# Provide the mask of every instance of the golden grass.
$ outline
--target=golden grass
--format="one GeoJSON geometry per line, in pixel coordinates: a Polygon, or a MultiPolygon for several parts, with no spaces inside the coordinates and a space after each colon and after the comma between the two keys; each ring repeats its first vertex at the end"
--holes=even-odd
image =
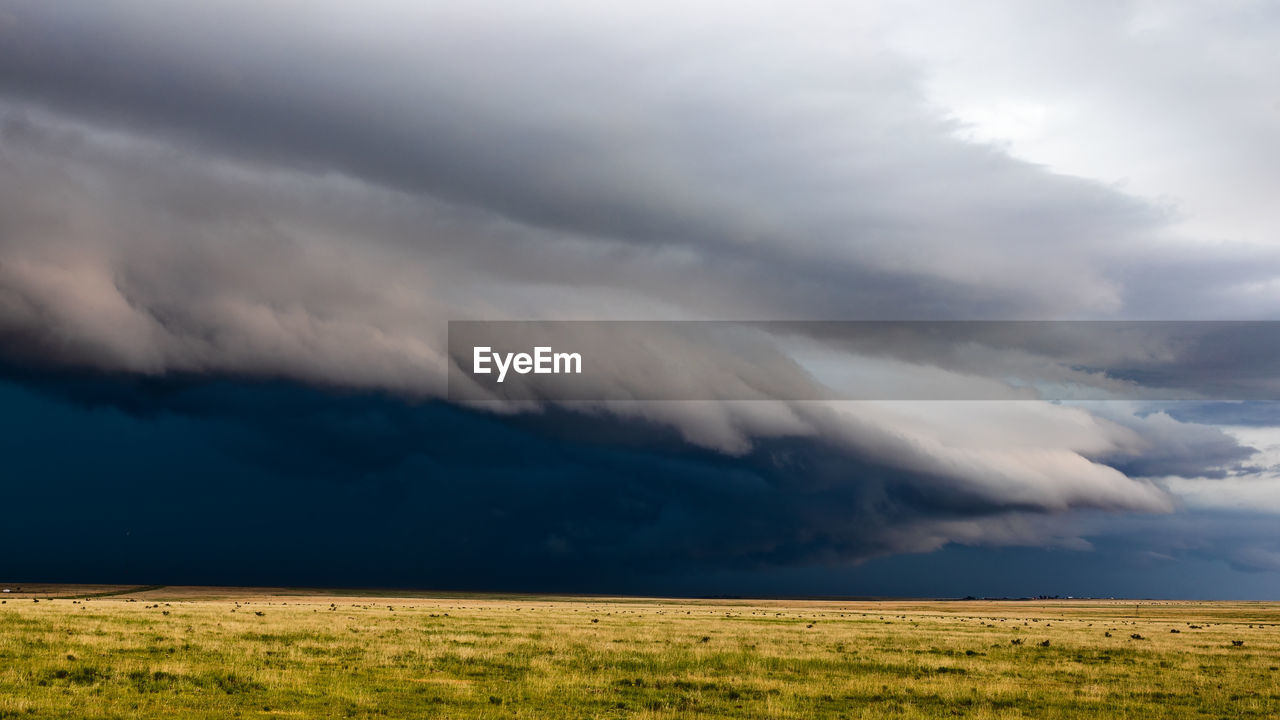
{"type": "Polygon", "coordinates": [[[1101,717],[1280,718],[1280,604],[1242,603],[819,601],[708,601],[620,598],[375,594],[345,595],[322,591],[167,588],[81,600],[48,598],[120,592],[123,588],[26,587],[46,599],[9,593],[0,607],[0,717],[65,718],[265,718],[269,717],[630,718],[731,717],[768,718],[1032,718],[1101,717]]]}

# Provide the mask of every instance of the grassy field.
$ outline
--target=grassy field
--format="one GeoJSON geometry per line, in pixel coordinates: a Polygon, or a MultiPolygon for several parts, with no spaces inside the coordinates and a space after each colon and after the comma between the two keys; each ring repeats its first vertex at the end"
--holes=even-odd
{"type": "Polygon", "coordinates": [[[657,599],[380,594],[342,595],[317,591],[168,588],[25,586],[0,603],[0,718],[421,718],[956,718],[1280,718],[1280,604],[1089,601],[1018,602],[661,600],[657,599]]]}

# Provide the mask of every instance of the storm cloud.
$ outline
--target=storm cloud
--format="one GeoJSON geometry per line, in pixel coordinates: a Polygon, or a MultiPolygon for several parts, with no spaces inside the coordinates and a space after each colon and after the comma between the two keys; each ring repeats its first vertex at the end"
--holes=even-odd
{"type": "MultiPolygon", "coordinates": [[[[548,584],[589,588],[585,567],[643,573],[839,564],[960,544],[1089,547],[1075,512],[1176,514],[1183,505],[1167,478],[1222,479],[1248,473],[1255,448],[1218,428],[1135,404],[1102,408],[1041,403],[853,403],[788,401],[789,388],[817,381],[785,351],[768,365],[743,369],[714,356],[654,383],[752,383],[766,402],[543,403],[483,411],[447,403],[447,321],[465,319],[1265,319],[1280,256],[1264,245],[1215,246],[1169,202],[1020,158],[1017,150],[966,135],[965,115],[940,105],[937,78],[910,20],[879,8],[821,4],[693,10],[660,4],[621,10],[561,1],[527,9],[492,3],[335,6],[227,1],[187,7],[147,0],[110,0],[76,8],[31,0],[0,1],[0,341],[15,414],[38,407],[127,434],[205,435],[226,476],[256,477],[263,501],[217,499],[215,474],[196,475],[182,497],[204,499],[211,536],[218,517],[266,526],[301,497],[287,526],[318,543],[346,506],[383,519],[382,543],[402,548],[386,566],[347,581],[414,583],[415,572],[481,586],[462,570],[499,555],[526,559],[495,571],[512,588],[543,572],[548,584]]],[[[89,495],[184,466],[177,458],[124,461],[103,480],[83,466],[44,467],[26,458],[23,477],[74,478],[89,495]]],[[[999,383],[1004,369],[972,353],[943,364],[891,352],[878,370],[883,381],[927,371],[999,383]]],[[[1215,353],[1203,351],[1194,380],[1213,377],[1215,353]]],[[[835,364],[865,357],[835,345],[835,364]]],[[[1090,22],[1111,22],[1109,13],[1086,7],[1090,22]]],[[[178,501],[152,497],[154,516],[178,501]]],[[[312,582],[334,582],[315,560],[312,582]]],[[[29,489],[31,507],[52,501],[29,489]]]]}

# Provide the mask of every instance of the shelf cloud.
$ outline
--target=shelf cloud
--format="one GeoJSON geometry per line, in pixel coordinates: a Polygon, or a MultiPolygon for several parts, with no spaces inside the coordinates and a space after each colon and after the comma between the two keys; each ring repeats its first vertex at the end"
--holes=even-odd
{"type": "MultiPolygon", "coordinates": [[[[948,74],[945,43],[908,13],[847,3],[614,7],[559,1],[522,9],[506,3],[255,3],[227,0],[190,7],[147,0],[105,0],[81,8],[32,0],[0,0],[0,362],[14,407],[115,433],[199,433],[214,466],[258,478],[266,499],[256,511],[215,503],[225,514],[283,512],[289,492],[315,488],[305,512],[327,519],[342,502],[388,519],[459,552],[457,564],[423,560],[418,541],[388,561],[385,578],[411,585],[416,561],[462,584],[481,581],[460,568],[489,557],[513,586],[539,567],[569,586],[602,565],[661,572],[848,564],[959,545],[1090,549],[1091,517],[1182,517],[1186,482],[1269,482],[1252,446],[1222,418],[1145,403],[802,401],[793,392],[864,356],[832,345],[817,370],[788,338],[752,367],[715,354],[644,382],[751,386],[763,400],[533,402],[481,408],[449,402],[449,320],[1270,320],[1280,256],[1265,242],[1229,242],[1268,222],[1265,211],[1214,227],[1222,195],[1159,196],[1154,162],[1136,167],[1138,190],[1052,151],[1073,137],[999,139],[997,80],[1026,92],[1025,79],[948,74]]],[[[1097,78],[1100,96],[1148,86],[1170,136],[1201,138],[1212,109],[1180,115],[1179,67],[1153,62],[1186,35],[1186,16],[1071,6],[1085,27],[1110,26],[1115,76],[1097,78]]],[[[877,383],[924,372],[1000,384],[1010,372],[977,353],[934,360],[900,352],[877,355],[877,383]]],[[[1263,70],[1221,61],[1222,37],[1176,52],[1213,58],[1204,72],[1254,88],[1263,70]]],[[[1252,133],[1214,140],[1221,168],[1242,161],[1242,146],[1280,146],[1275,124],[1251,123],[1252,133]]],[[[1062,46],[1035,60],[1063,97],[1036,97],[1052,113],[1079,83],[1062,46]]],[[[1226,562],[1271,567],[1275,549],[1228,532],[1214,550],[1226,562]]],[[[1203,384],[1219,370],[1225,349],[1200,346],[1185,381],[1203,384]]],[[[1280,17],[1247,8],[1257,23],[1225,22],[1221,33],[1275,36],[1280,17]]],[[[112,459],[109,484],[174,466],[112,459]]],[[[1100,154],[1114,141],[1090,134],[1078,146],[1100,154]]],[[[1241,113],[1241,96],[1225,88],[1222,113],[1241,113]]],[[[1173,169],[1169,193],[1200,188],[1173,169]]],[[[1187,530],[1209,538],[1222,523],[1208,518],[1187,530]]],[[[61,470],[94,494],[82,467],[61,470]]],[[[1036,30],[1059,40],[1073,29],[1036,30]]],[[[992,31],[975,18],[971,37],[992,31]]],[[[189,492],[211,492],[204,477],[189,492]]]]}

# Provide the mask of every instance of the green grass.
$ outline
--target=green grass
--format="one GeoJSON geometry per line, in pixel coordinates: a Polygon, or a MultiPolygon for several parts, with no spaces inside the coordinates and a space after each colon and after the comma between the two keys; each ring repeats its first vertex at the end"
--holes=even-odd
{"type": "Polygon", "coordinates": [[[1280,711],[1280,604],[1205,604],[918,602],[699,601],[583,598],[350,596],[162,588],[75,600],[7,596],[0,606],[0,718],[553,718],[1077,718],[1277,718],[1280,711]]]}

